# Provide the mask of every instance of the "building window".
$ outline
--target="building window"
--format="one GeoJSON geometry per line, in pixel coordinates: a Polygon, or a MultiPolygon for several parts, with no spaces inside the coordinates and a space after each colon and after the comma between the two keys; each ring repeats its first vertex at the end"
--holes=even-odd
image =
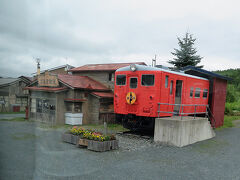
{"type": "Polygon", "coordinates": [[[204,89],[203,94],[203,98],[207,98],[208,96],[208,89],[204,89]]]}
{"type": "Polygon", "coordinates": [[[108,78],[109,76],[108,80],[113,82],[114,80],[114,73],[109,73],[109,74],[108,78]]]}
{"type": "Polygon", "coordinates": [[[194,88],[192,87],[191,86],[190,93],[190,97],[193,97],[193,92],[194,88]]]}
{"type": "Polygon", "coordinates": [[[66,112],[78,113],[82,113],[82,102],[66,102],[66,112]]]}
{"type": "Polygon", "coordinates": [[[135,78],[130,78],[130,88],[133,89],[137,88],[137,84],[138,82],[137,78],[133,77],[135,78]]]}
{"type": "Polygon", "coordinates": [[[171,81],[170,86],[170,95],[172,95],[173,91],[173,81],[171,81]]]}
{"type": "Polygon", "coordinates": [[[166,75],[165,78],[165,88],[169,87],[168,86],[168,80],[169,76],[166,75]]]}
{"type": "Polygon", "coordinates": [[[126,83],[126,75],[117,75],[116,81],[116,85],[125,85],[126,83]]]}
{"type": "Polygon", "coordinates": [[[196,88],[195,91],[195,98],[200,98],[200,94],[201,90],[200,88],[196,88]]]}
{"type": "Polygon", "coordinates": [[[75,102],[74,105],[74,112],[77,113],[82,113],[82,103],[80,102],[75,102]]]}
{"type": "Polygon", "coordinates": [[[155,77],[154,75],[142,75],[142,79],[141,84],[144,86],[153,86],[154,85],[154,81],[155,77]]]}
{"type": "Polygon", "coordinates": [[[36,106],[37,112],[42,113],[50,112],[51,111],[55,111],[56,107],[55,106],[55,101],[44,99],[36,99],[36,106]]]}

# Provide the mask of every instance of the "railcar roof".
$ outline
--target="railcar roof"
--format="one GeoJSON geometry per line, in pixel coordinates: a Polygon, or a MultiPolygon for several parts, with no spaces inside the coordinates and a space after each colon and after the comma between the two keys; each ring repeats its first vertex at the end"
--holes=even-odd
{"type": "MultiPolygon", "coordinates": [[[[180,72],[173,71],[160,68],[153,67],[141,65],[135,64],[137,68],[136,72],[137,71],[161,71],[170,73],[180,75],[182,76],[195,78],[197,79],[208,80],[208,79],[192,75],[187,74],[180,72]]],[[[125,66],[127,67],[123,67],[116,70],[116,72],[127,71],[131,71],[130,68],[130,66],[125,66]]]]}

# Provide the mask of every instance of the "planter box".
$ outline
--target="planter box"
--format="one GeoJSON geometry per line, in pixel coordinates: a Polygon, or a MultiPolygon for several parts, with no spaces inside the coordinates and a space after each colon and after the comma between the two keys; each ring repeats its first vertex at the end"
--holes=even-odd
{"type": "Polygon", "coordinates": [[[62,141],[66,142],[67,143],[75,144],[76,146],[79,137],[76,135],[74,135],[69,133],[65,133],[63,134],[62,135],[62,141]]]}
{"type": "Polygon", "coordinates": [[[71,138],[71,143],[75,145],[78,143],[79,136],[76,135],[72,135],[71,138]]]}
{"type": "Polygon", "coordinates": [[[118,142],[117,140],[107,141],[102,141],[104,142],[99,141],[89,140],[88,143],[88,149],[94,151],[101,152],[108,151],[112,149],[118,149],[118,142]]]}
{"type": "Polygon", "coordinates": [[[62,133],[62,141],[68,143],[72,143],[72,134],[68,133],[64,133],[63,135],[62,133]]]}
{"type": "Polygon", "coordinates": [[[102,141],[97,141],[85,139],[80,138],[79,136],[68,133],[64,133],[63,135],[62,133],[62,141],[68,143],[70,143],[76,145],[76,147],[87,147],[87,149],[98,152],[102,152],[111,150],[118,149],[118,140],[105,141],[101,142],[102,141]]]}
{"type": "Polygon", "coordinates": [[[90,140],[86,139],[79,138],[77,143],[76,146],[78,147],[82,146],[87,147],[88,145],[88,141],[90,140]]]}

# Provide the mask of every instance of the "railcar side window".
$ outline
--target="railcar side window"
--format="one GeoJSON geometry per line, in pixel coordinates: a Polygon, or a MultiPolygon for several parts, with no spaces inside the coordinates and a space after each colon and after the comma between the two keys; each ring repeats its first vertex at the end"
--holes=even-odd
{"type": "Polygon", "coordinates": [[[192,87],[191,86],[190,93],[190,97],[193,97],[193,92],[194,88],[192,87]]]}
{"type": "Polygon", "coordinates": [[[153,86],[154,84],[154,75],[142,75],[142,79],[141,84],[144,86],[153,86]]]}
{"type": "Polygon", "coordinates": [[[126,83],[126,75],[117,75],[116,80],[116,85],[125,85],[126,83]]]}
{"type": "Polygon", "coordinates": [[[207,98],[208,94],[208,89],[204,89],[203,94],[203,98],[207,98]]]}
{"type": "Polygon", "coordinates": [[[173,81],[171,81],[170,86],[170,93],[172,96],[173,90],[173,81]]]}
{"type": "Polygon", "coordinates": [[[166,75],[165,78],[165,88],[169,87],[168,86],[168,80],[169,76],[166,75]]]}
{"type": "Polygon", "coordinates": [[[200,94],[201,90],[200,88],[196,88],[195,91],[195,98],[200,98],[200,94]]]}
{"type": "Polygon", "coordinates": [[[137,81],[138,83],[137,78],[130,78],[130,88],[133,89],[137,88],[137,81]]]}

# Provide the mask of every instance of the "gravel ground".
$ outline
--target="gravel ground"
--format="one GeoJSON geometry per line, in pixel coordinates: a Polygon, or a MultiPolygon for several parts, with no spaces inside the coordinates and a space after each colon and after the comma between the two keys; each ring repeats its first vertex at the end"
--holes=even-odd
{"type": "Polygon", "coordinates": [[[147,139],[133,136],[118,135],[120,146],[119,150],[101,153],[93,152],[83,148],[77,148],[73,145],[61,142],[61,134],[64,129],[49,129],[37,127],[33,122],[20,122],[0,121],[0,180],[26,180],[65,179],[69,180],[80,179],[125,179],[196,179],[240,179],[240,157],[239,153],[240,147],[239,139],[240,135],[240,129],[237,127],[216,131],[216,138],[181,148],[162,146],[153,142],[151,138],[147,139]]]}

